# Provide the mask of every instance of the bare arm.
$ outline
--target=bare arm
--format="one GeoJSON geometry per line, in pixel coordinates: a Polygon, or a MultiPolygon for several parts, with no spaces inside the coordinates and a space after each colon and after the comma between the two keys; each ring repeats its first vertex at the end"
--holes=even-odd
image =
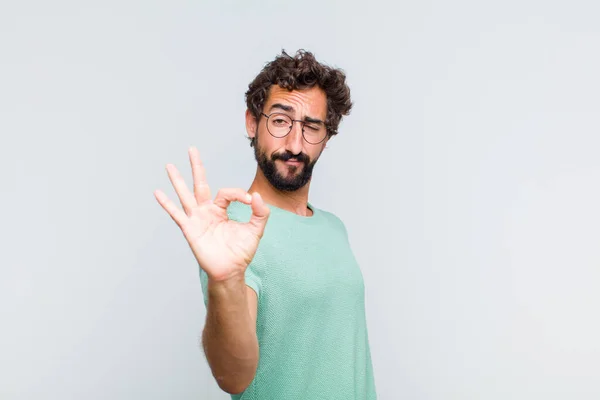
{"type": "Polygon", "coordinates": [[[251,382],[257,369],[259,352],[256,330],[257,294],[245,284],[245,271],[253,258],[263,235],[270,212],[269,208],[258,193],[251,194],[242,189],[230,188],[219,190],[215,199],[211,201],[211,192],[206,181],[205,170],[197,149],[193,147],[188,150],[194,183],[192,194],[179,172],[172,163],[167,165],[167,172],[180,200],[183,209],[179,209],[161,190],[155,191],[155,198],[180,228],[200,266],[208,276],[207,318],[202,340],[207,360],[220,388],[232,394],[242,392],[251,382]],[[231,201],[238,201],[251,206],[252,212],[249,222],[244,223],[230,220],[227,211],[231,201]]]}
{"type": "Polygon", "coordinates": [[[202,337],[203,348],[214,377],[221,389],[231,394],[235,394],[243,392],[253,379],[258,365],[259,349],[256,333],[257,295],[252,288],[246,286],[243,276],[223,281],[208,281],[208,298],[206,322],[202,337]]]}

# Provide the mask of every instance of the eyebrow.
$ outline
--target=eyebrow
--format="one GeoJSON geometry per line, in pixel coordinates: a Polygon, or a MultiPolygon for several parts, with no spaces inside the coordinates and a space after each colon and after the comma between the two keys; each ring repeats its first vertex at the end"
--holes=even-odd
{"type": "MultiPolygon", "coordinates": [[[[270,112],[274,109],[280,109],[287,112],[294,112],[294,107],[287,105],[286,105],[279,103],[274,103],[269,109],[270,112]]],[[[323,124],[325,123],[321,120],[316,118],[308,117],[310,116],[305,116],[303,120],[310,123],[323,124]]]]}

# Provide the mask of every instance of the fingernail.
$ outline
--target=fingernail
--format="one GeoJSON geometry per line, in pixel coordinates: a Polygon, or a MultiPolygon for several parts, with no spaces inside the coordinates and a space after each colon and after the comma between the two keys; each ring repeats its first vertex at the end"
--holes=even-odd
{"type": "Polygon", "coordinates": [[[247,199],[250,203],[252,200],[252,195],[248,193],[246,196],[247,199]]]}

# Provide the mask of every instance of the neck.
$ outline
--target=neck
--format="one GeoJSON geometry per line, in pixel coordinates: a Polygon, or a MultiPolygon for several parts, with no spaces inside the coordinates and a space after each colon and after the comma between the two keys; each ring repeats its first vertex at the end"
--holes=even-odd
{"type": "Polygon", "coordinates": [[[258,192],[266,203],[271,205],[302,216],[311,216],[312,212],[307,206],[310,181],[303,187],[293,192],[281,191],[272,186],[264,176],[260,170],[260,168],[257,168],[257,172],[253,182],[248,190],[249,193],[258,192]]]}

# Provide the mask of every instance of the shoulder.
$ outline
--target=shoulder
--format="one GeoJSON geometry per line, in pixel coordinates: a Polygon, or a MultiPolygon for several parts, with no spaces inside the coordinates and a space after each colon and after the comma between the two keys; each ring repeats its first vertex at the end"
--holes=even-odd
{"type": "Polygon", "coordinates": [[[322,216],[325,219],[332,225],[347,234],[347,230],[345,225],[341,218],[336,214],[333,212],[318,208],[315,207],[322,216]]]}

